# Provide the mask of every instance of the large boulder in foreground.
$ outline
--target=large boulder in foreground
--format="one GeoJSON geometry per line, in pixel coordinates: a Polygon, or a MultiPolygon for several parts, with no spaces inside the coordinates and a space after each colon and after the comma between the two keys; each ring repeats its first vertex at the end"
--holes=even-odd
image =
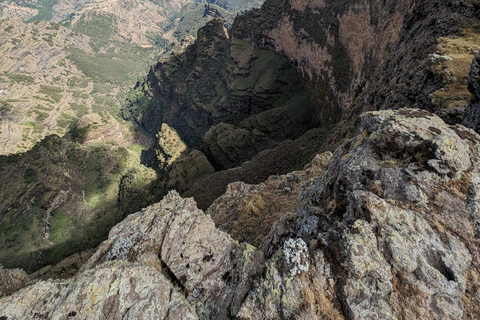
{"type": "MultiPolygon", "coordinates": [[[[13,319],[41,318],[58,319],[121,319],[345,319],[476,319],[480,311],[480,136],[466,127],[446,125],[440,118],[424,111],[404,109],[367,113],[362,116],[362,130],[358,136],[342,145],[314,174],[306,172],[301,187],[295,185],[292,191],[297,192],[296,205],[267,222],[272,226],[256,248],[247,243],[240,243],[216,228],[210,216],[197,209],[195,202],[172,192],[159,203],[130,216],[111,230],[109,238],[101,245],[75,278],[59,281],[41,281],[0,300],[0,318],[13,319]]],[[[274,202],[277,189],[281,201],[287,199],[286,190],[272,181],[256,186],[231,187],[229,192],[245,199],[260,196],[274,202]]],[[[222,216],[219,227],[230,229],[223,225],[230,215],[239,222],[245,215],[245,203],[227,195],[228,206],[218,202],[208,211],[222,216]]],[[[236,237],[252,242],[257,240],[250,227],[236,237]]],[[[287,181],[291,174],[277,181],[287,181]]]]}

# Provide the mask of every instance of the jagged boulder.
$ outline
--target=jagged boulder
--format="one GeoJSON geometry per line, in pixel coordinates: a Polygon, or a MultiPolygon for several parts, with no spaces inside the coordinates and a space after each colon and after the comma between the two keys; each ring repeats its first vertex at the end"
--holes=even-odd
{"type": "Polygon", "coordinates": [[[88,319],[106,315],[112,319],[127,317],[150,319],[154,318],[169,319],[196,319],[195,313],[202,318],[215,318],[224,319],[235,313],[252,284],[252,278],[262,270],[262,255],[250,246],[233,241],[227,234],[216,229],[211,218],[196,208],[195,202],[191,199],[183,199],[175,192],[170,192],[163,201],[129,217],[112,229],[108,239],[100,245],[96,252],[85,264],[76,278],[64,281],[50,282],[41,281],[16,295],[11,296],[0,303],[0,316],[16,319],[31,318],[37,315],[57,319],[68,315],[88,319]],[[30,306],[28,301],[35,301],[30,306]]]}
{"type": "Polygon", "coordinates": [[[335,155],[327,174],[308,187],[300,197],[305,208],[313,207],[321,212],[319,240],[326,253],[331,254],[347,316],[353,319],[384,319],[396,317],[403,319],[450,319],[475,318],[478,311],[478,273],[479,269],[478,240],[478,184],[479,136],[472,131],[461,126],[448,126],[438,117],[423,111],[403,109],[398,111],[371,112],[362,116],[363,133],[341,147],[335,155]]]}
{"type": "MultiPolygon", "coordinates": [[[[82,319],[96,318],[229,319],[476,319],[480,311],[480,240],[479,236],[480,188],[480,136],[466,127],[446,125],[440,118],[425,111],[403,109],[396,111],[369,112],[363,115],[361,133],[341,146],[331,157],[327,154],[317,158],[305,172],[283,176],[280,182],[296,175],[307,177],[300,186],[291,184],[299,194],[292,212],[279,215],[258,248],[234,240],[227,234],[218,230],[210,216],[197,209],[193,199],[183,199],[175,192],[171,192],[159,203],[130,216],[112,229],[109,236],[73,279],[53,282],[41,281],[0,301],[0,317],[15,319],[39,317],[57,319],[73,316],[82,319]]],[[[253,195],[273,196],[276,179],[272,178],[268,183],[229,190],[247,198],[253,195]]],[[[216,201],[210,212],[220,210],[239,219],[234,207],[242,207],[227,193],[223,198],[233,209],[216,201]]],[[[245,238],[250,242],[249,229],[245,238]]]]}

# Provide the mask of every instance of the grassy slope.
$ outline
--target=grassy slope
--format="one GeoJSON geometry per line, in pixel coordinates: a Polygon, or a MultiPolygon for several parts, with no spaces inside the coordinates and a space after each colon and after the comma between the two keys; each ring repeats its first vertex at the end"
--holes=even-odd
{"type": "MultiPolygon", "coordinates": [[[[71,31],[63,26],[39,21],[51,17],[48,13],[55,1],[48,1],[41,6],[39,15],[33,18],[29,24],[32,39],[38,43],[45,42],[50,47],[65,53],[65,58],[48,67],[60,73],[45,80],[45,76],[30,72],[5,72],[1,80],[8,84],[18,84],[26,88],[31,85],[36,85],[35,97],[25,97],[29,101],[36,99],[41,102],[28,108],[29,116],[22,122],[24,138],[20,148],[24,153],[8,156],[0,156],[0,194],[3,200],[0,206],[0,263],[7,267],[21,267],[30,272],[46,264],[52,264],[75,252],[95,246],[106,237],[110,228],[128,214],[136,211],[157,199],[150,185],[157,178],[155,173],[140,164],[143,145],[119,140],[122,146],[110,141],[84,143],[81,138],[86,134],[75,129],[80,117],[93,112],[117,115],[119,103],[127,90],[146,69],[158,51],[154,48],[144,48],[122,41],[114,32],[115,17],[109,15],[93,14],[87,24],[81,22],[71,26],[71,31]],[[51,131],[45,131],[44,123],[54,112],[58,112],[56,105],[69,96],[67,107],[61,110],[51,131]],[[70,32],[69,37],[77,37],[75,42],[58,43],[56,32],[70,32]],[[49,136],[28,151],[30,144],[53,132],[62,135],[69,131],[66,137],[49,136]]],[[[184,12],[188,17],[171,26],[179,38],[191,32],[207,21],[204,5],[196,5],[196,12],[184,12]]],[[[22,99],[0,99],[0,112],[14,120],[22,99]]],[[[215,14],[227,15],[226,11],[216,8],[215,14]]]]}
{"type": "Polygon", "coordinates": [[[155,177],[154,172],[140,165],[140,154],[122,147],[114,147],[107,143],[82,144],[53,136],[43,141],[29,152],[13,157],[0,156],[0,167],[1,179],[0,193],[5,200],[2,205],[0,225],[0,263],[7,267],[21,266],[28,271],[32,271],[46,264],[55,263],[71,254],[95,246],[106,237],[110,228],[128,214],[146,206],[151,199],[148,194],[148,185],[155,177]],[[42,237],[45,230],[50,234],[48,238],[42,237]],[[126,188],[129,192],[119,192],[126,188]]]}

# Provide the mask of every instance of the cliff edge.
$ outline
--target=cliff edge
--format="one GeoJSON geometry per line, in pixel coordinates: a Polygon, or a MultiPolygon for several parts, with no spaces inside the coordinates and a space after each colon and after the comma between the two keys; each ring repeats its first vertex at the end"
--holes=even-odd
{"type": "MultiPolygon", "coordinates": [[[[303,172],[280,177],[276,181],[302,181],[300,190],[277,183],[277,193],[298,192],[295,207],[276,218],[268,232],[256,247],[246,242],[239,242],[216,227],[210,216],[233,215],[240,206],[226,197],[226,206],[213,206],[209,216],[200,211],[192,199],[182,199],[175,191],[168,194],[161,202],[128,217],[112,229],[109,236],[73,279],[58,281],[41,281],[0,300],[0,316],[5,319],[44,318],[54,319],[75,318],[201,319],[475,319],[479,312],[480,230],[480,199],[479,134],[460,125],[447,125],[440,118],[425,111],[413,109],[402,110],[371,112],[362,115],[362,132],[345,143],[333,154],[323,154],[303,172]]],[[[258,200],[251,208],[253,214],[258,213],[261,207],[258,200]]],[[[269,183],[269,193],[275,192],[273,183],[269,183]]]]}

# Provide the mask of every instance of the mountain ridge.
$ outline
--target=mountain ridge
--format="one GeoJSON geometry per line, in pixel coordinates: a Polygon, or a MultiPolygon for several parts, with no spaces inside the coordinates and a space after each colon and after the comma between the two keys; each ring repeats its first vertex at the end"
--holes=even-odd
{"type": "MultiPolygon", "coordinates": [[[[8,156],[0,156],[0,167],[2,186],[0,192],[4,196],[0,211],[0,259],[6,267],[21,266],[30,273],[48,264],[55,264],[70,254],[93,247],[105,238],[110,228],[130,213],[159,200],[160,188],[156,187],[157,173],[141,165],[141,152],[153,143],[153,139],[119,117],[118,108],[131,83],[135,81],[149,61],[162,50],[182,51],[194,36],[175,46],[169,46],[215,16],[230,16],[230,13],[213,4],[190,4],[187,8],[178,1],[174,10],[184,10],[175,14],[171,11],[171,23],[166,18],[160,27],[152,18],[159,19],[155,12],[151,12],[141,20],[121,16],[121,12],[140,16],[143,9],[157,5],[152,2],[140,7],[132,6],[139,1],[83,2],[69,2],[59,1],[54,9],[76,5],[76,12],[71,21],[62,20],[60,24],[47,21],[24,22],[17,18],[2,20],[0,49],[5,51],[1,69],[0,114],[1,118],[0,153],[22,152],[8,156]],[[172,32],[166,45],[142,29],[148,23],[156,24],[152,31],[168,26],[172,32]],[[128,42],[121,37],[129,37],[128,29],[139,32],[152,43],[151,48],[141,48],[140,43],[128,42]],[[142,28],[127,29],[124,24],[136,20],[142,28]]],[[[197,165],[203,165],[200,158],[194,156],[197,165]]],[[[43,14],[45,8],[38,7],[38,13],[43,14]]],[[[51,19],[56,21],[61,18],[52,15],[51,19]]]]}
{"type": "MultiPolygon", "coordinates": [[[[86,130],[73,131],[64,139],[50,137],[36,148],[48,153],[53,144],[64,147],[66,155],[86,165],[86,178],[95,173],[96,187],[88,193],[90,203],[97,204],[98,194],[104,193],[108,169],[127,185],[119,194],[135,197],[126,199],[125,215],[148,200],[157,203],[128,216],[111,229],[108,236],[75,274],[76,262],[64,262],[71,267],[60,281],[40,281],[0,300],[0,316],[24,318],[36,314],[51,318],[108,316],[212,319],[475,319],[480,311],[479,136],[473,129],[478,130],[478,33],[480,1],[450,1],[341,1],[269,0],[259,9],[254,9],[237,18],[227,34],[222,21],[214,20],[198,31],[199,38],[181,54],[155,63],[145,81],[139,82],[123,109],[123,117],[137,122],[155,142],[155,148],[136,150],[150,166],[151,185],[141,185],[142,177],[115,167],[108,157],[132,154],[120,146],[110,149],[97,145],[76,145],[79,140],[89,141],[104,132],[95,117],[86,121],[86,130]],[[283,122],[291,113],[297,116],[290,122],[283,122]],[[354,38],[357,30],[367,30],[354,38]]],[[[14,166],[22,157],[0,159],[8,163],[25,182],[35,184],[39,174],[25,157],[22,169],[14,166]]],[[[50,269],[52,276],[59,276],[61,265],[50,269]]],[[[61,225],[63,216],[55,211],[52,217],[61,225]]],[[[49,278],[48,270],[33,275],[49,278]]],[[[56,199],[47,187],[44,195],[56,199]]],[[[119,134],[111,124],[110,136],[119,134]]],[[[24,224],[16,224],[20,235],[24,224]]],[[[61,227],[55,235],[62,240],[61,227]]],[[[70,163],[77,171],[83,167],[70,163]]]]}

